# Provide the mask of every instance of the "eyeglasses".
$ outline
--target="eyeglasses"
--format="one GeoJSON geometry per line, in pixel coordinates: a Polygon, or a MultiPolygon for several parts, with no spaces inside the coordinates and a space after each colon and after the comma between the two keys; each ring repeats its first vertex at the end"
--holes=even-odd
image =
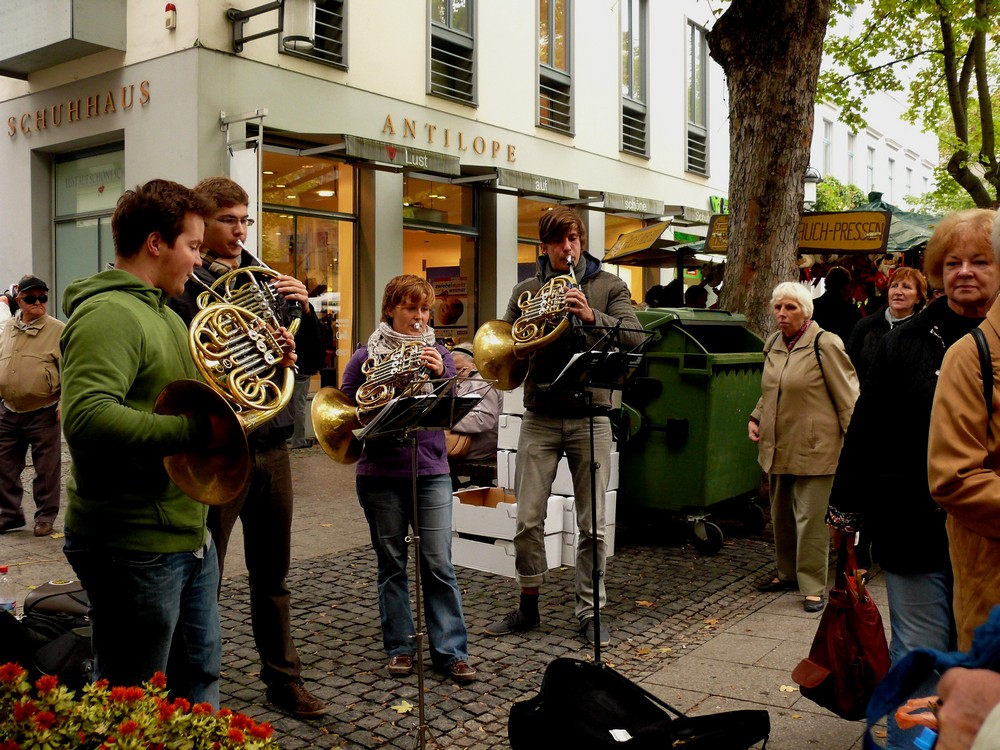
{"type": "Polygon", "coordinates": [[[25,295],[19,298],[27,304],[31,305],[37,303],[35,302],[47,303],[48,299],[48,295],[44,294],[39,296],[31,295],[25,295]]]}
{"type": "Polygon", "coordinates": [[[255,223],[255,219],[248,217],[243,217],[239,218],[232,216],[223,216],[213,219],[216,221],[230,227],[234,227],[238,224],[248,227],[252,227],[255,223]]]}

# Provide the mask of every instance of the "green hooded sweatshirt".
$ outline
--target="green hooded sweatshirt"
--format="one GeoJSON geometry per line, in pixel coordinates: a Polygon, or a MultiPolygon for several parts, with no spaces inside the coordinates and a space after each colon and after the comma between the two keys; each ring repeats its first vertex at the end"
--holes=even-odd
{"type": "Polygon", "coordinates": [[[182,378],[199,379],[189,351],[187,329],[180,317],[165,305],[166,295],[123,270],[109,270],[71,283],[64,294],[64,310],[69,319],[61,338],[62,362],[62,425],[72,458],[65,523],[67,531],[100,547],[164,553],[195,551],[205,543],[207,507],[188,497],[168,478],[162,458],[203,442],[207,426],[190,417],[152,414],[156,398],[167,384],[182,378]]]}

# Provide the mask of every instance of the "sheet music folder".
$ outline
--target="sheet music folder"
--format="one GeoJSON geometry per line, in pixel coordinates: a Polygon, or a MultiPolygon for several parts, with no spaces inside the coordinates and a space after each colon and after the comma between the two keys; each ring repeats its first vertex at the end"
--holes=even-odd
{"type": "Polygon", "coordinates": [[[354,431],[354,435],[360,440],[386,436],[407,431],[431,431],[448,429],[465,416],[482,400],[480,393],[455,394],[453,389],[454,379],[446,379],[441,381],[429,381],[434,388],[432,393],[393,398],[364,429],[354,431]]]}
{"type": "Polygon", "coordinates": [[[634,352],[590,350],[574,354],[564,368],[548,387],[582,386],[615,390],[620,390],[634,374],[644,355],[640,352],[634,352]]]}

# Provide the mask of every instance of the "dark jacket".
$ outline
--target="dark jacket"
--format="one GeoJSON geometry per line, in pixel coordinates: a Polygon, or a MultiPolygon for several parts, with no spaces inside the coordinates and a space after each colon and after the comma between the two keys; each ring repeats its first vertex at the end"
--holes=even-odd
{"type": "Polygon", "coordinates": [[[867,374],[883,337],[893,328],[903,324],[908,318],[898,322],[891,326],[886,317],[887,306],[882,306],[879,310],[860,320],[853,328],[850,337],[846,343],[846,350],[855,368],[862,388],[864,387],[867,374]]]}
{"type": "Polygon", "coordinates": [[[870,368],[846,435],[829,503],[834,512],[859,513],[872,538],[873,558],[885,569],[899,573],[933,572],[949,567],[948,541],[945,529],[946,514],[931,498],[927,478],[928,431],[935,387],[946,349],[983,320],[960,316],[951,309],[944,297],[884,336],[870,368]]]}
{"type": "MultiPolygon", "coordinates": [[[[294,416],[291,403],[275,417],[257,428],[248,437],[251,448],[273,447],[290,439],[294,428],[294,416]]],[[[299,328],[295,335],[296,351],[299,359],[310,363],[322,357],[323,349],[321,342],[318,320],[314,310],[302,315],[299,328]]],[[[167,304],[181,316],[188,326],[198,311],[197,297],[204,291],[204,287],[189,279],[181,296],[170,298],[167,304]]],[[[223,274],[214,273],[204,266],[194,268],[194,272],[201,281],[210,286],[223,274]]],[[[240,267],[258,266],[256,259],[244,251],[240,259],[240,267]]],[[[278,317],[286,327],[291,320],[289,304],[285,303],[282,308],[278,317]]]]}
{"type": "MultiPolygon", "coordinates": [[[[633,307],[627,284],[617,276],[601,270],[601,262],[584,251],[574,269],[575,276],[595,315],[595,327],[576,325],[567,333],[551,344],[530,355],[528,372],[524,385],[524,404],[527,409],[561,417],[585,417],[585,402],[582,394],[566,389],[554,391],[545,389],[562,371],[574,353],[586,351],[595,346],[608,332],[608,328],[620,323],[623,329],[618,339],[625,348],[632,348],[642,343],[644,337],[633,307]]],[[[517,300],[525,290],[534,295],[550,279],[561,274],[550,266],[547,256],[541,255],[538,260],[538,271],[535,277],[515,285],[503,319],[511,324],[522,315],[517,300]]],[[[603,389],[591,389],[594,407],[609,408],[611,404],[610,391],[603,389]]]]}
{"type": "Polygon", "coordinates": [[[824,329],[838,335],[842,341],[847,342],[854,327],[862,317],[860,310],[853,302],[845,300],[837,294],[828,290],[822,295],[814,300],[814,308],[812,319],[824,329]]]}

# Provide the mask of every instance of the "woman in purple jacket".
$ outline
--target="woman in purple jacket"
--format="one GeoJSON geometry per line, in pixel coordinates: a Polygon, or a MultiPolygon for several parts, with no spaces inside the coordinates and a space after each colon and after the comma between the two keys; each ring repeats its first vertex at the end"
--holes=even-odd
{"type": "MultiPolygon", "coordinates": [[[[378,561],[378,594],[384,646],[389,657],[388,670],[392,676],[411,675],[416,646],[414,620],[410,607],[407,571],[407,536],[414,521],[411,445],[391,437],[366,441],[357,466],[356,491],[369,525],[372,542],[378,561]]],[[[467,635],[460,592],[451,558],[452,488],[443,431],[417,431],[416,435],[417,469],[416,485],[420,539],[420,569],[431,658],[435,668],[462,684],[476,679],[476,672],[468,663],[467,635]]],[[[369,358],[380,361],[406,344],[422,343],[420,361],[432,378],[453,377],[456,369],[448,350],[435,343],[434,331],[428,325],[435,294],[427,280],[414,275],[401,275],[390,280],[385,289],[380,324],[364,346],[359,348],[347,364],[341,390],[353,400],[366,379],[361,367],[369,358]]]]}

